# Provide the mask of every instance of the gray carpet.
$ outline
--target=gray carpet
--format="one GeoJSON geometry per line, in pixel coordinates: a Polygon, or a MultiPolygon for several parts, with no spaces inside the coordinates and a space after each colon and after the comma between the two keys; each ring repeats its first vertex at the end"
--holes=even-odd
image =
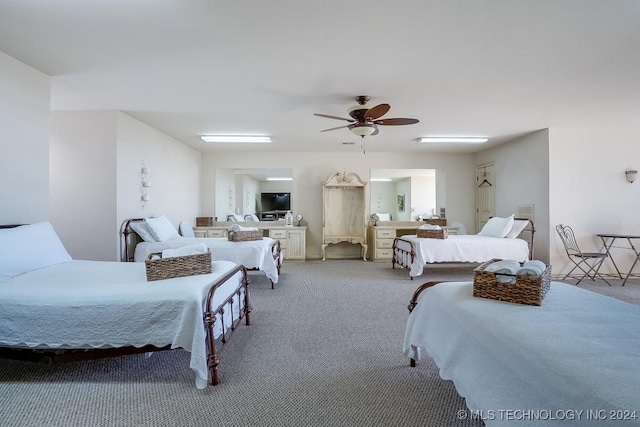
{"type": "MultiPolygon", "coordinates": [[[[32,363],[0,360],[0,425],[15,426],[370,426],[474,426],[483,422],[458,419],[457,412],[467,407],[451,382],[442,380],[430,358],[424,358],[416,368],[410,368],[401,351],[405,324],[408,314],[406,306],[415,288],[427,280],[471,280],[473,270],[468,267],[429,267],[421,278],[410,281],[406,270],[392,270],[389,263],[375,263],[358,260],[285,263],[280,282],[273,291],[264,275],[250,273],[252,298],[255,305],[251,327],[241,325],[220,354],[221,384],[201,391],[194,387],[192,371],[188,367],[188,354],[181,350],[154,353],[149,359],[141,355],[49,366],[32,363]]],[[[583,286],[639,302],[640,286],[632,281],[623,288],[590,283],[583,286]]]]}

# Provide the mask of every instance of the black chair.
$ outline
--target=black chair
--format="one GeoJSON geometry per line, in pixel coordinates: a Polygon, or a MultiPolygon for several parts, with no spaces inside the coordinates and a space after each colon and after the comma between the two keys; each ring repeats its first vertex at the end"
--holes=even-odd
{"type": "Polygon", "coordinates": [[[577,286],[585,277],[589,277],[592,281],[598,278],[602,280],[610,286],[612,285],[599,273],[600,266],[609,255],[605,252],[582,252],[577,243],[572,228],[566,225],[558,224],[556,229],[565,248],[568,257],[575,266],[565,276],[563,280],[570,276],[574,270],[579,269],[583,274],[578,279],[577,286]]]}

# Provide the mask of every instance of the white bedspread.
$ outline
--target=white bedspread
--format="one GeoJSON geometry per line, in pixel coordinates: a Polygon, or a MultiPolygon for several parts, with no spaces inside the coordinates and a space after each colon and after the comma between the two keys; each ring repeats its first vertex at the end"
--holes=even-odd
{"type": "Polygon", "coordinates": [[[640,416],[640,307],[559,282],[552,282],[550,290],[540,307],[507,303],[472,297],[472,283],[442,283],[426,290],[408,319],[403,349],[406,356],[413,357],[415,349],[424,348],[439,366],[441,378],[453,380],[459,394],[465,398],[470,410],[481,410],[487,426],[554,425],[610,425],[615,426],[640,425],[640,418],[626,422],[612,419],[612,415],[634,410],[640,416]],[[532,417],[543,417],[547,414],[563,418],[563,411],[572,411],[576,419],[519,420],[512,417],[524,416],[525,412],[515,413],[503,412],[508,410],[531,411],[532,417]],[[590,410],[606,417],[596,420],[590,410]]]}
{"type": "Polygon", "coordinates": [[[212,256],[212,260],[226,260],[243,265],[249,269],[258,269],[264,272],[269,279],[274,283],[278,283],[278,271],[276,263],[271,252],[271,248],[275,240],[271,238],[265,237],[261,240],[251,241],[232,242],[225,238],[192,238],[183,237],[163,242],[142,242],[137,244],[134,255],[134,261],[139,262],[145,261],[150,253],[161,252],[166,249],[174,249],[179,247],[201,243],[205,243],[210,249],[212,256]]]}
{"type": "MultiPolygon", "coordinates": [[[[214,261],[211,274],[200,275],[147,282],[144,263],[134,263],[84,261],[76,260],[29,272],[0,285],[0,345],[47,348],[92,348],[154,345],[160,347],[169,345],[173,348],[183,348],[191,353],[190,366],[196,373],[196,387],[206,388],[208,375],[206,358],[205,331],[203,324],[204,301],[210,285],[237,265],[228,261],[214,261]]],[[[217,289],[214,295],[213,307],[217,307],[234,291],[242,277],[239,272],[236,276],[217,289]]],[[[219,317],[214,324],[214,336],[218,337],[223,331],[219,317]]],[[[230,310],[225,311],[225,327],[231,326],[230,310]]],[[[234,304],[233,318],[238,318],[238,304],[234,304]]]]}
{"type": "Polygon", "coordinates": [[[479,263],[488,261],[495,258],[504,259],[514,259],[522,262],[527,260],[529,256],[529,249],[528,244],[525,240],[516,238],[502,238],[474,235],[452,235],[445,239],[419,238],[415,235],[405,235],[397,242],[400,247],[409,249],[408,243],[403,246],[404,241],[414,243],[416,255],[410,269],[410,276],[414,277],[422,275],[425,264],[430,263],[462,262],[479,263]]]}

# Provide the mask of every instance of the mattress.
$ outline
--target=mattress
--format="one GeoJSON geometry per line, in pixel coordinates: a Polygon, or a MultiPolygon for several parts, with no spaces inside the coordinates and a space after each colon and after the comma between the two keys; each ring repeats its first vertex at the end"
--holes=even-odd
{"type": "Polygon", "coordinates": [[[452,235],[445,239],[419,238],[415,235],[404,235],[395,243],[400,247],[410,249],[410,244],[404,242],[413,242],[415,249],[415,257],[410,269],[410,276],[422,276],[424,264],[431,263],[461,262],[472,263],[479,263],[488,261],[495,258],[504,259],[512,259],[523,262],[529,258],[529,249],[527,241],[517,238],[502,238],[474,235],[452,235]]]}
{"type": "Polygon", "coordinates": [[[470,410],[482,415],[487,426],[532,425],[639,425],[638,418],[621,421],[612,418],[640,412],[640,307],[559,282],[554,282],[540,307],[515,304],[473,297],[471,282],[440,283],[424,291],[408,319],[403,346],[404,355],[419,359],[423,349],[431,356],[440,370],[441,378],[453,381],[470,410]]]}
{"type": "MultiPolygon", "coordinates": [[[[208,375],[206,358],[205,331],[203,324],[204,302],[211,284],[237,266],[230,261],[213,261],[211,274],[199,275],[147,282],[144,264],[74,260],[29,272],[13,278],[0,286],[0,345],[6,346],[40,348],[104,348],[129,346],[140,347],[151,344],[160,347],[183,348],[191,353],[190,366],[196,373],[196,387],[206,388],[208,375]]],[[[237,273],[232,279],[225,282],[215,292],[212,306],[217,307],[236,289],[241,279],[241,273],[237,273]]],[[[236,302],[233,314],[230,309],[225,312],[225,327],[231,326],[231,318],[238,318],[239,306],[236,302]]],[[[222,322],[217,320],[214,324],[214,336],[218,337],[222,332],[222,322]]]]}
{"type": "Polygon", "coordinates": [[[228,241],[228,238],[192,238],[183,237],[162,242],[141,242],[136,245],[134,256],[134,261],[139,262],[145,261],[150,253],[161,252],[166,249],[174,249],[179,247],[202,243],[205,243],[209,248],[211,252],[213,260],[227,260],[244,266],[249,269],[258,269],[264,272],[267,277],[274,283],[278,283],[278,269],[272,253],[272,247],[275,241],[274,239],[265,237],[261,240],[236,242],[228,241]]]}

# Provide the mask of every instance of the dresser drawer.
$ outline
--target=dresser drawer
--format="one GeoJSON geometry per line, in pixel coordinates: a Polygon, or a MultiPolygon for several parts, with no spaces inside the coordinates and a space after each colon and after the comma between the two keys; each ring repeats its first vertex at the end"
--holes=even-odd
{"type": "Polygon", "coordinates": [[[375,252],[375,258],[378,259],[390,259],[392,258],[393,250],[391,249],[376,249],[375,252]]]}
{"type": "Polygon", "coordinates": [[[390,238],[392,239],[396,237],[396,230],[383,229],[379,229],[377,230],[376,231],[376,238],[381,239],[390,238]]]}
{"type": "Polygon", "coordinates": [[[217,229],[215,230],[207,230],[207,237],[216,238],[226,237],[227,233],[226,234],[226,230],[221,229],[217,229]]]}
{"type": "Polygon", "coordinates": [[[376,242],[376,248],[381,249],[391,249],[393,245],[393,239],[377,239],[376,242]]]}
{"type": "Polygon", "coordinates": [[[286,239],[287,237],[287,230],[270,230],[269,233],[269,237],[273,238],[274,239],[286,239]]]}

